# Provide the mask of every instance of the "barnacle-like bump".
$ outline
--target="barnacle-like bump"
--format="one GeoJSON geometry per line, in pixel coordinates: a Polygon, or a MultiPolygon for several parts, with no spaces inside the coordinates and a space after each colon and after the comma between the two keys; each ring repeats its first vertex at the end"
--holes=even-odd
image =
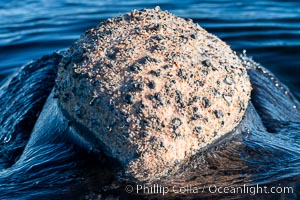
{"type": "Polygon", "coordinates": [[[62,108],[83,126],[89,129],[96,137],[107,153],[121,162],[129,174],[139,179],[150,179],[172,174],[176,168],[174,165],[182,164],[188,157],[235,128],[241,120],[249,101],[251,88],[248,76],[245,68],[240,60],[228,45],[215,36],[207,32],[197,24],[161,10],[158,8],[152,9],[135,10],[122,16],[103,21],[99,26],[88,31],[65,53],[65,59],[60,63],[56,91],[62,108]]]}

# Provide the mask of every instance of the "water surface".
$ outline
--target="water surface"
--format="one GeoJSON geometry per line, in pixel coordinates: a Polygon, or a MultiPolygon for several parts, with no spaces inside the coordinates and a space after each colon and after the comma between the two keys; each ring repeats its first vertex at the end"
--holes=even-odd
{"type": "MultiPolygon", "coordinates": [[[[300,97],[300,1],[263,0],[251,1],[246,0],[234,1],[225,0],[205,1],[130,1],[95,1],[89,0],[83,1],[67,0],[57,1],[11,0],[0,2],[0,79],[3,79],[30,61],[58,50],[66,50],[87,29],[95,26],[104,19],[128,12],[134,9],[152,8],[159,4],[162,10],[167,10],[181,17],[191,18],[212,33],[218,36],[231,45],[232,49],[238,52],[246,49],[249,56],[270,70],[292,89],[293,93],[300,97]]],[[[1,115],[0,119],[7,122],[0,125],[0,169],[0,199],[60,199],[89,198],[97,199],[100,193],[105,194],[103,185],[111,184],[113,179],[109,171],[110,165],[106,160],[94,161],[98,159],[80,152],[69,143],[58,139],[54,142],[46,145],[33,146],[22,159],[18,160],[27,142],[36,117],[21,114],[27,112],[27,107],[40,106],[45,99],[49,91],[42,89],[39,97],[29,88],[20,89],[19,85],[17,91],[13,91],[9,94],[17,95],[10,99],[2,100],[1,115]],[[22,118],[15,118],[18,114],[27,119],[31,119],[31,124],[26,121],[26,125],[22,124],[22,129],[14,132],[14,135],[5,135],[22,118]],[[13,99],[24,100],[18,104],[13,99]],[[15,113],[9,113],[9,109],[14,109],[15,113]],[[28,95],[24,98],[23,93],[28,95]]],[[[300,124],[291,120],[278,123],[268,121],[268,135],[265,131],[255,130],[250,134],[244,133],[232,141],[237,147],[225,147],[220,153],[206,154],[204,160],[210,165],[201,165],[201,157],[193,158],[199,161],[201,167],[207,167],[205,176],[196,170],[197,176],[190,183],[201,185],[205,179],[207,183],[257,183],[261,184],[278,183],[290,185],[299,190],[300,162],[300,124]],[[241,178],[242,172],[252,175],[241,178]],[[239,160],[233,159],[232,155],[239,156],[239,160]]],[[[36,73],[36,77],[40,76],[50,84],[46,87],[51,88],[55,77],[53,74],[46,79],[41,71],[37,72],[32,69],[31,73],[36,73]]],[[[27,84],[42,87],[43,83],[29,78],[27,84]]],[[[298,199],[294,196],[286,196],[281,198],[298,199]]],[[[114,195],[114,189],[106,195],[114,195]]],[[[45,69],[45,73],[49,70],[54,74],[53,69],[45,69]]],[[[172,182],[180,184],[179,180],[172,182]]],[[[230,198],[242,198],[238,196],[230,198]]]]}
{"type": "Polygon", "coordinates": [[[0,74],[2,78],[29,61],[54,51],[68,48],[85,30],[98,24],[101,20],[128,12],[133,9],[150,8],[159,5],[163,10],[167,10],[181,17],[191,18],[209,31],[215,34],[230,44],[234,50],[240,52],[244,49],[247,49],[248,54],[263,65],[270,69],[298,92],[300,91],[299,77],[300,73],[299,67],[300,50],[300,1],[259,0],[251,1],[246,0],[234,1],[225,0],[199,1],[194,0],[182,1],[171,1],[167,0],[153,1],[101,1],[91,0],[83,1],[69,0],[55,1],[11,0],[1,2],[0,9],[0,74]]]}

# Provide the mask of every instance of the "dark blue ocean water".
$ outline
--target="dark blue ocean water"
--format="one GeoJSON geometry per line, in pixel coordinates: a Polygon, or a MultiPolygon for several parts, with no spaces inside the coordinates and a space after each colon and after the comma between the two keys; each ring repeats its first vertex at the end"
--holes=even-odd
{"type": "Polygon", "coordinates": [[[240,52],[245,48],[249,55],[280,77],[284,82],[293,87],[295,91],[300,92],[300,2],[296,0],[283,1],[279,0],[255,0],[251,1],[245,0],[234,1],[226,0],[199,0],[175,1],[163,0],[147,1],[129,0],[109,1],[88,0],[84,1],[74,0],[51,1],[43,0],[38,1],[32,0],[9,0],[0,2],[0,77],[6,76],[17,68],[31,60],[54,51],[68,48],[86,29],[97,25],[100,21],[129,11],[133,9],[150,8],[159,5],[164,10],[168,10],[181,17],[190,18],[231,45],[232,49],[240,52]]]}
{"type": "MultiPolygon", "coordinates": [[[[126,0],[112,1],[87,0],[83,1],[69,0],[54,1],[46,0],[1,0],[0,5],[0,81],[30,61],[58,50],[66,50],[87,29],[95,26],[104,19],[128,12],[134,9],[153,8],[159,4],[162,10],[167,10],[181,17],[190,18],[195,22],[231,45],[232,49],[240,53],[245,49],[248,55],[274,73],[279,79],[290,87],[295,95],[300,97],[300,1],[294,0],[283,1],[277,0],[243,0],[237,1],[223,0],[153,1],[131,1],[126,0]]],[[[10,168],[9,164],[4,167],[1,158],[5,157],[6,149],[13,148],[18,150],[16,154],[20,153],[28,139],[13,137],[4,137],[0,130],[0,199],[53,199],[51,195],[56,194],[55,199],[71,199],[85,199],[87,193],[87,198],[99,199],[100,192],[91,197],[88,191],[106,191],[101,186],[112,181],[107,169],[99,170],[98,164],[90,157],[87,162],[85,155],[79,158],[73,148],[62,144],[36,146],[27,152],[26,156],[10,168]],[[8,167],[9,171],[1,170],[8,167]],[[23,141],[18,144],[14,141],[23,141]],[[84,192],[79,191],[81,187],[84,192]],[[30,160],[31,156],[35,161],[30,160]]],[[[299,132],[300,126],[298,122],[291,125],[285,122],[281,124],[274,124],[273,129],[278,128],[277,134],[266,135],[262,132],[255,132],[249,136],[243,136],[244,144],[247,148],[230,149],[224,154],[211,156],[217,157],[219,161],[208,156],[206,161],[211,161],[213,166],[219,166],[218,175],[214,175],[217,170],[215,168],[207,169],[207,174],[213,177],[212,182],[219,180],[231,182],[239,182],[236,174],[240,175],[241,171],[234,170],[244,168],[252,172],[253,183],[268,183],[282,180],[286,178],[298,184],[299,190],[300,160],[299,132]],[[245,162],[231,160],[230,155],[241,155],[245,162]],[[235,167],[230,171],[223,172],[228,166],[235,167]]],[[[1,116],[0,117],[8,119],[13,116],[1,116]]],[[[28,100],[23,105],[27,105],[32,102],[28,100]]],[[[201,179],[195,179],[197,183],[201,183],[201,179]]],[[[17,98],[23,98],[20,94],[17,98]]]]}

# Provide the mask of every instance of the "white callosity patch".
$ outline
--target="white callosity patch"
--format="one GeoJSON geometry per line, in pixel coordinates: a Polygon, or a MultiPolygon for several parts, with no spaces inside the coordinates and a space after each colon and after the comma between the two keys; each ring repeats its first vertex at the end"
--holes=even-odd
{"type": "Polygon", "coordinates": [[[208,33],[197,24],[156,8],[156,9],[135,10],[130,13],[104,21],[97,27],[89,30],[67,51],[63,60],[60,64],[56,87],[56,91],[62,106],[70,115],[96,135],[108,154],[117,159],[124,165],[127,171],[139,179],[150,179],[171,174],[176,171],[176,167],[194,153],[233,129],[241,120],[249,101],[251,88],[247,73],[240,60],[229,46],[213,35],[208,33]]]}

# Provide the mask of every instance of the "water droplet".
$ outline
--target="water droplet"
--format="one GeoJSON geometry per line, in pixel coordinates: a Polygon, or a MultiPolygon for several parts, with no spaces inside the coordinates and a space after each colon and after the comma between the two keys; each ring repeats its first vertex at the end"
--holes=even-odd
{"type": "Polygon", "coordinates": [[[155,9],[155,11],[160,11],[160,9],[161,11],[160,6],[156,6],[155,9]]]}
{"type": "Polygon", "coordinates": [[[4,142],[5,143],[9,143],[12,137],[11,135],[7,135],[6,137],[5,135],[4,142]]]}

